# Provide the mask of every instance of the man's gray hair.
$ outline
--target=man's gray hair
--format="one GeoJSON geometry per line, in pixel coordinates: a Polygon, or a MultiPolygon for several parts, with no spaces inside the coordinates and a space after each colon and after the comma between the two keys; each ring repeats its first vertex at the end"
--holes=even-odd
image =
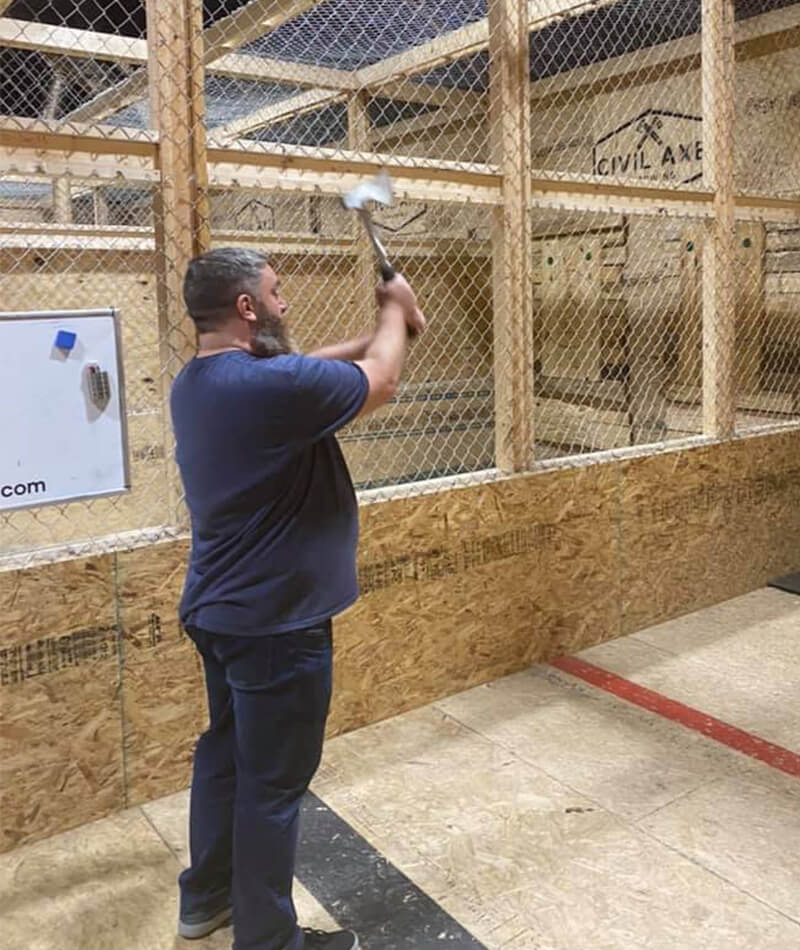
{"type": "Polygon", "coordinates": [[[184,300],[188,311],[197,326],[199,333],[217,329],[225,320],[239,295],[246,293],[258,299],[261,274],[270,261],[265,254],[249,249],[229,247],[214,249],[191,260],[184,279],[183,290],[184,300]]]}

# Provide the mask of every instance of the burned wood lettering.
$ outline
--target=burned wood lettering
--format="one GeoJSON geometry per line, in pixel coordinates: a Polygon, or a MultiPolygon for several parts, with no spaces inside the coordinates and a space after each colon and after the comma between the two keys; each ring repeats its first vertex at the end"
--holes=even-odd
{"type": "Polygon", "coordinates": [[[556,526],[548,524],[532,524],[500,535],[466,541],[456,547],[444,549],[438,548],[412,555],[404,555],[384,561],[359,565],[359,581],[362,592],[367,593],[407,582],[425,582],[460,573],[472,568],[518,556],[541,551],[555,538],[556,526]]]}
{"type": "Polygon", "coordinates": [[[673,180],[687,183],[702,176],[703,156],[702,117],[682,114],[660,109],[649,109],[599,139],[593,147],[593,173],[600,177],[625,175],[654,180],[673,180]]]}
{"type": "Polygon", "coordinates": [[[117,627],[108,626],[74,632],[70,634],[36,640],[30,643],[13,646],[0,650],[0,686],[20,684],[34,678],[111,658],[116,651],[117,627]]]}
{"type": "Polygon", "coordinates": [[[655,503],[644,501],[639,505],[637,513],[641,517],[658,521],[684,520],[697,514],[708,514],[715,511],[727,518],[738,511],[762,508],[769,498],[777,498],[789,491],[800,492],[800,468],[778,473],[767,473],[737,483],[712,486],[704,485],[690,492],[655,503]]]}
{"type": "Polygon", "coordinates": [[[152,613],[149,618],[148,623],[150,646],[154,648],[163,641],[163,636],[160,617],[157,613],[152,613]]]}

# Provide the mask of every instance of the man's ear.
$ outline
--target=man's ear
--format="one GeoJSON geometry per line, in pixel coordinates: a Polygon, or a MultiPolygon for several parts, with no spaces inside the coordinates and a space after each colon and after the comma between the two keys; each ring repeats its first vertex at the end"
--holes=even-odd
{"type": "Polygon", "coordinates": [[[239,317],[250,322],[254,322],[257,318],[254,308],[254,299],[248,294],[244,293],[239,295],[236,300],[236,307],[239,317]]]}

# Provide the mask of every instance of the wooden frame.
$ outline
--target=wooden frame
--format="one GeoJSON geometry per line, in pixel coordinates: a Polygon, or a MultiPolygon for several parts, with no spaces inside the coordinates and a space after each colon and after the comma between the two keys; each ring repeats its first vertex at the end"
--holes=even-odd
{"type": "MultiPolygon", "coordinates": [[[[148,59],[147,40],[2,17],[0,18],[0,47],[37,51],[41,53],[107,61],[133,66],[146,66],[148,59]]],[[[225,54],[208,65],[208,73],[233,78],[270,81],[295,85],[313,85],[327,88],[347,90],[355,86],[355,74],[348,71],[317,67],[247,54],[225,54]]]]}
{"type": "MultiPolygon", "coordinates": [[[[489,48],[491,39],[490,16],[360,70],[356,74],[356,88],[368,90],[373,94],[384,91],[393,98],[442,104],[442,92],[426,85],[409,82],[408,77],[430,70],[463,57],[489,48]]],[[[304,93],[281,102],[281,111],[260,110],[216,131],[218,137],[229,139],[309,109],[309,103],[313,97],[315,108],[336,103],[342,96],[320,89],[313,89],[314,97],[304,93]]],[[[526,22],[528,30],[539,30],[551,25],[575,10],[576,4],[571,0],[521,0],[524,5],[526,22]]],[[[454,92],[453,106],[467,106],[468,102],[486,102],[483,96],[458,90],[454,92]]],[[[618,0],[595,0],[591,7],[597,8],[613,4],[618,0]]]]}
{"type": "MultiPolygon", "coordinates": [[[[213,24],[198,40],[198,49],[202,49],[202,61],[208,65],[238,47],[275,29],[283,23],[316,6],[322,0],[250,0],[250,2],[213,24]]],[[[146,75],[135,74],[69,114],[64,120],[81,121],[104,118],[142,98],[147,88],[146,75]]]]}
{"type": "MultiPolygon", "coordinates": [[[[370,147],[443,125],[473,120],[488,108],[488,97],[484,94],[455,89],[444,90],[408,80],[408,76],[488,46],[488,20],[479,22],[355,73],[353,86],[402,101],[418,101],[448,109],[390,125],[384,130],[375,130],[370,137],[370,147]],[[398,80],[392,70],[400,70],[403,78],[398,80]]],[[[648,50],[647,64],[642,67],[640,54],[631,53],[605,60],[602,79],[596,79],[597,65],[582,67],[564,74],[531,83],[532,107],[536,109],[554,105],[564,96],[569,100],[609,92],[628,83],[654,81],[699,67],[701,47],[700,35],[663,43],[648,50]]],[[[737,55],[739,59],[767,55],[775,46],[800,45],[800,3],[753,17],[735,24],[737,55]]],[[[334,104],[346,98],[340,91],[330,91],[316,83],[317,87],[261,109],[216,130],[214,135],[227,142],[256,129],[334,104]]],[[[548,16],[542,17],[540,5],[528,3],[530,29],[541,29],[563,15],[555,5],[548,16]]]]}
{"type": "MultiPolygon", "coordinates": [[[[227,148],[210,141],[207,150],[210,185],[249,187],[339,195],[361,177],[375,174],[383,168],[389,169],[400,197],[492,205],[502,202],[502,176],[497,166],[422,159],[407,159],[380,153],[284,146],[268,147],[261,143],[239,142],[227,148]]],[[[43,178],[66,174],[89,181],[111,179],[146,182],[159,182],[159,133],[73,123],[66,129],[57,122],[26,119],[0,119],[0,131],[7,146],[0,153],[0,170],[9,175],[43,178]]],[[[713,196],[709,191],[690,191],[645,185],[641,182],[622,183],[585,176],[543,176],[532,169],[530,207],[596,212],[708,218],[714,215],[713,196]]],[[[800,220],[800,197],[782,197],[740,193],[734,197],[736,220],[760,220],[791,224],[800,220]]]]}
{"type": "MultiPolygon", "coordinates": [[[[373,288],[377,282],[377,275],[374,250],[359,219],[353,214],[354,225],[357,229],[355,271],[354,278],[356,290],[355,305],[358,315],[358,328],[366,330],[370,323],[370,319],[374,306],[374,297],[373,288]]],[[[367,150],[369,146],[370,124],[365,95],[361,92],[354,92],[348,100],[348,146],[355,152],[367,150]]]]}
{"type": "MultiPolygon", "coordinates": [[[[631,79],[645,82],[648,74],[661,78],[665,70],[679,73],[699,66],[702,49],[701,34],[676,39],[647,48],[645,55],[639,52],[628,53],[602,61],[602,79],[597,78],[597,65],[581,67],[549,78],[535,81],[531,85],[532,104],[535,109],[557,103],[561,97],[569,93],[571,98],[578,94],[584,97],[611,91],[631,79]]],[[[738,56],[744,53],[748,45],[758,40],[772,38],[777,42],[787,36],[793,36],[800,24],[800,2],[789,7],[752,17],[735,23],[735,42],[738,56]]]]}
{"type": "Polygon", "coordinates": [[[703,253],[703,427],[706,435],[718,438],[729,438],[734,434],[736,402],[734,371],[735,325],[735,237],[734,160],[733,153],[735,80],[734,26],[735,18],[734,0],[702,0],[703,34],[702,76],[704,164],[708,170],[703,181],[713,192],[714,216],[707,222],[703,253]]]}
{"type": "MultiPolygon", "coordinates": [[[[578,68],[544,79],[531,81],[531,105],[533,110],[543,110],[574,101],[580,96],[581,102],[596,95],[607,94],[634,84],[643,84],[660,81],[667,77],[700,69],[702,43],[699,34],[649,47],[644,58],[641,52],[628,53],[602,61],[602,77],[598,79],[598,64],[578,68]]],[[[774,51],[800,45],[800,2],[790,7],[755,16],[734,24],[737,61],[767,55],[774,51]]],[[[374,130],[371,140],[372,148],[430,129],[479,119],[488,104],[486,95],[471,94],[474,101],[452,101],[447,111],[442,110],[374,130]]]]}
{"type": "Polygon", "coordinates": [[[500,168],[502,180],[502,202],[493,212],[493,292],[494,334],[493,345],[495,392],[495,465],[503,471],[518,472],[527,470],[534,462],[533,331],[533,295],[530,200],[531,192],[531,155],[529,75],[529,33],[526,13],[515,0],[495,0],[489,6],[489,26],[491,75],[490,82],[491,110],[498,118],[492,126],[492,159],[500,168]]]}
{"type": "MultiPolygon", "coordinates": [[[[630,632],[761,585],[793,568],[800,515],[797,470],[800,429],[725,441],[733,432],[733,288],[739,280],[731,240],[736,220],[800,223],[800,198],[788,173],[786,197],[735,194],[730,152],[733,135],[733,0],[704,0],[703,73],[707,179],[699,190],[549,173],[535,168],[528,126],[531,95],[588,95],[605,88],[578,69],[560,93],[528,82],[525,75],[529,6],[524,0],[490,0],[493,125],[490,164],[394,157],[376,149],[362,94],[332,85],[330,91],[349,97],[350,138],[341,150],[209,140],[203,132],[203,55],[199,0],[148,0],[151,28],[149,76],[157,132],[70,122],[0,119],[0,173],[14,180],[70,181],[72,191],[141,182],[161,199],[156,228],[0,223],[0,245],[11,260],[25,257],[37,290],[53,279],[46,265],[36,274],[38,250],[98,251],[134,284],[134,300],[152,308],[152,270],[159,271],[159,333],[165,352],[147,363],[155,378],[163,365],[165,387],[192,349],[193,328],[182,310],[179,279],[190,255],[209,247],[207,188],[276,189],[290,195],[333,196],[386,166],[399,196],[420,201],[481,205],[479,234],[493,215],[492,240],[397,237],[391,244],[400,257],[442,258],[464,285],[473,279],[466,258],[479,259],[481,338],[490,336],[484,289],[492,265],[497,466],[507,472],[536,472],[514,479],[492,471],[374,493],[363,507],[361,563],[365,599],[343,621],[341,694],[332,721],[336,730],[353,728],[602,639],[630,632]],[[708,225],[704,246],[705,437],[533,464],[534,422],[540,444],[547,440],[548,413],[535,408],[534,399],[576,398],[574,408],[613,409],[631,402],[602,404],[617,391],[533,379],[531,270],[562,222],[610,249],[609,261],[592,261],[614,273],[633,241],[631,223],[546,214],[531,235],[530,208],[645,217],[646,225],[670,216],[708,225]],[[720,549],[734,551],[710,572],[687,572],[675,549],[712,561],[720,549]],[[434,636],[410,638],[421,647],[410,664],[405,635],[419,619],[421,603],[434,636]],[[461,588],[477,592],[470,616],[457,610],[461,588]],[[444,666],[436,661],[449,649],[454,659],[444,666]]],[[[19,571],[1,576],[4,648],[21,657],[31,645],[96,634],[97,652],[69,669],[34,670],[8,690],[10,719],[43,738],[20,760],[7,809],[13,845],[183,787],[203,701],[196,661],[174,615],[188,548],[175,471],[164,461],[164,481],[171,486],[169,524],[159,503],[152,528],[115,534],[93,514],[86,534],[109,532],[106,536],[13,555],[19,571]],[[163,715],[165,690],[180,697],[168,722],[163,715]],[[68,738],[92,733],[78,760],[68,738]]],[[[214,242],[241,243],[305,257],[297,282],[369,267],[366,247],[347,234],[321,235],[215,231],[214,242]]],[[[683,42],[653,54],[665,69],[681,69],[698,51],[683,42]]],[[[631,82],[633,62],[613,61],[609,82],[631,82]]],[[[631,284],[652,295],[665,285],[632,269],[631,284]]],[[[163,398],[154,397],[152,421],[169,429],[163,398]]],[[[745,39],[747,56],[782,32],[745,39]]],[[[68,270],[75,257],[92,269],[91,255],[54,253],[68,270]]],[[[380,88],[413,90],[413,80],[395,76],[380,88]]],[[[760,409],[797,416],[788,391],[783,405],[760,409]]],[[[676,245],[682,228],[677,220],[663,230],[676,245]]],[[[562,0],[541,0],[539,12],[563,8],[562,0]]],[[[155,347],[154,309],[149,324],[148,349],[155,347]]],[[[284,3],[258,2],[263,16],[284,3]]],[[[646,310],[664,314],[659,300],[646,310]]]]}
{"type": "MultiPolygon", "coordinates": [[[[454,89],[447,90],[401,78],[488,46],[488,20],[482,20],[360,71],[336,70],[245,54],[227,53],[218,57],[220,50],[235,47],[235,36],[252,39],[255,30],[263,25],[264,10],[274,10],[275,3],[260,3],[257,10],[253,2],[205,32],[207,71],[232,78],[262,80],[312,87],[310,91],[257,111],[219,131],[227,138],[340,101],[351,91],[370,88],[398,101],[422,101],[431,105],[448,106],[445,116],[437,113],[394,125],[371,135],[371,145],[409,133],[467,119],[488,105],[485,94],[454,89]],[[225,23],[230,21],[228,40],[225,23]]],[[[543,107],[570,92],[584,96],[611,91],[617,84],[640,77],[642,81],[668,70],[688,70],[700,61],[701,43],[699,35],[652,46],[642,67],[640,54],[626,54],[605,61],[602,80],[596,78],[597,66],[584,67],[530,84],[534,107],[543,107]]],[[[144,40],[0,17],[0,45],[49,53],[109,60],[133,66],[145,65],[148,51],[144,40]]],[[[800,42],[800,3],[736,23],[736,40],[739,56],[763,55],[769,51],[764,42],[800,42]]],[[[144,97],[146,80],[137,74],[74,111],[66,118],[78,121],[102,117],[144,97]]],[[[539,29],[567,13],[567,4],[553,0],[547,5],[528,3],[529,24],[539,29]]],[[[314,5],[304,1],[280,12],[281,16],[268,21],[271,28],[314,5]]]]}
{"type": "MultiPolygon", "coordinates": [[[[156,265],[163,394],[165,418],[169,418],[169,401],[172,382],[182,367],[196,352],[195,326],[186,313],[182,290],[184,274],[191,258],[211,247],[210,234],[204,108],[204,71],[202,49],[202,0],[147,0],[151,116],[155,118],[160,137],[158,163],[161,179],[155,202],[156,265]]],[[[180,479],[173,461],[174,451],[165,451],[167,482],[169,486],[169,510],[174,524],[186,523],[180,479]]],[[[165,428],[166,445],[172,447],[172,432],[165,428]]]]}

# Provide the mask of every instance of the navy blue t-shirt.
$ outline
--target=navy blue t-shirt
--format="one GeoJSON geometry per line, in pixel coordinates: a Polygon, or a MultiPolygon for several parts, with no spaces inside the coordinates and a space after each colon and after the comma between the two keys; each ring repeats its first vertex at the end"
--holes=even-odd
{"type": "Polygon", "coordinates": [[[358,536],[358,512],[353,485],[334,433],[355,417],[366,400],[369,385],[363,371],[353,363],[290,355],[262,359],[242,351],[231,351],[189,361],[172,384],[171,407],[177,458],[192,522],[192,550],[180,610],[181,622],[213,632],[246,635],[273,634],[315,625],[350,606],[358,597],[355,561],[358,536]]]}

